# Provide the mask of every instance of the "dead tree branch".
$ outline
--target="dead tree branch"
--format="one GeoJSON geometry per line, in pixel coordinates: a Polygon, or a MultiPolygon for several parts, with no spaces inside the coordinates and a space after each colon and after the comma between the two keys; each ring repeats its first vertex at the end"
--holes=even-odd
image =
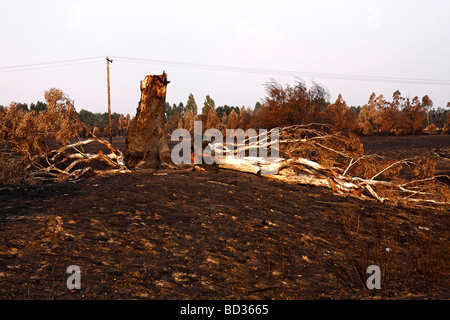
{"type": "MultiPolygon", "coordinates": [[[[338,194],[368,199],[374,199],[381,202],[404,202],[430,205],[449,206],[450,191],[449,187],[439,182],[432,172],[425,172],[430,176],[423,179],[411,180],[400,179],[397,175],[406,168],[413,171],[421,164],[418,158],[399,160],[393,162],[378,155],[364,155],[362,149],[355,138],[339,134],[326,132],[326,126],[314,124],[304,126],[299,125],[283,128],[278,128],[280,135],[279,141],[268,141],[272,131],[251,140],[245,139],[246,143],[235,144],[235,149],[228,152],[226,156],[219,159],[219,168],[228,169],[262,175],[268,178],[274,179],[289,183],[313,185],[328,188],[338,194]],[[270,148],[274,142],[279,142],[279,152],[286,157],[277,159],[242,156],[242,152],[252,148],[270,148]],[[366,177],[355,175],[359,172],[365,173],[366,177]],[[383,180],[376,180],[383,176],[383,180]]],[[[216,143],[210,146],[212,150],[222,154],[224,145],[216,143]]]]}

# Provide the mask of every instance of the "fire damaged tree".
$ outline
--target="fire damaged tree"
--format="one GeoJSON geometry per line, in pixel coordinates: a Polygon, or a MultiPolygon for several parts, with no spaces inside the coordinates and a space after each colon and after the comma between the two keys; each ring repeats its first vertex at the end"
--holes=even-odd
{"type": "MultiPolygon", "coordinates": [[[[364,154],[363,146],[357,136],[341,132],[336,132],[330,125],[322,124],[307,124],[275,128],[254,138],[247,137],[244,141],[227,146],[228,155],[222,158],[218,165],[219,168],[250,173],[281,181],[286,183],[312,185],[328,188],[337,194],[386,203],[426,206],[430,206],[446,210],[450,204],[450,188],[438,179],[448,179],[447,175],[435,175],[435,162],[432,158],[419,156],[409,159],[391,159],[374,154],[364,154]],[[278,150],[280,157],[271,158],[269,162],[266,157],[244,156],[246,151],[262,149],[278,150]]],[[[219,154],[225,149],[221,143],[212,143],[211,149],[219,154]]],[[[439,148],[434,152],[444,158],[450,156],[439,148]]]]}
{"type": "Polygon", "coordinates": [[[6,109],[0,112],[0,144],[3,148],[0,152],[0,170],[0,184],[6,180],[6,183],[16,180],[11,178],[3,179],[1,177],[6,170],[14,169],[17,176],[27,183],[42,181],[62,181],[78,179],[83,176],[95,174],[107,174],[128,172],[128,169],[124,166],[122,153],[105,140],[99,138],[84,125],[78,117],[72,100],[60,89],[53,88],[45,92],[46,108],[37,113],[33,110],[25,112],[13,103],[6,109]],[[80,140],[80,133],[84,130],[89,138],[85,140],[80,140]]]}
{"type": "Polygon", "coordinates": [[[127,134],[125,155],[125,162],[129,168],[144,168],[173,167],[174,165],[171,159],[171,154],[166,140],[165,119],[165,101],[167,84],[171,81],[167,81],[167,75],[164,71],[162,75],[149,75],[140,83],[141,93],[141,98],[137,110],[136,116],[127,134]]]}

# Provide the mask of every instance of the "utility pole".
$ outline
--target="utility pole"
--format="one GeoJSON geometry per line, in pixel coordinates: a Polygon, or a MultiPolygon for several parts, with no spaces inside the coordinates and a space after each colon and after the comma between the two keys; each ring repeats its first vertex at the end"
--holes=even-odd
{"type": "Polygon", "coordinates": [[[108,58],[110,57],[106,57],[107,67],[107,85],[108,103],[108,107],[109,125],[109,140],[112,145],[112,134],[111,115],[111,111],[110,92],[110,82],[109,69],[109,65],[110,61],[112,63],[113,61],[108,58]]]}

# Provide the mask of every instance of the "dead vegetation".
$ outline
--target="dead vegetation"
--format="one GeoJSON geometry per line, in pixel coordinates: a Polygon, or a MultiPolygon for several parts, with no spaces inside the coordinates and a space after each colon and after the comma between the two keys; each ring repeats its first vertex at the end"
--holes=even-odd
{"type": "MultiPolygon", "coordinates": [[[[199,170],[127,170],[121,149],[91,133],[87,140],[80,139],[77,132],[83,127],[73,110],[73,102],[59,90],[51,90],[45,94],[49,109],[43,113],[23,113],[12,106],[0,112],[2,155],[0,159],[0,184],[20,184],[41,181],[56,181],[60,183],[0,188],[0,227],[2,239],[0,243],[0,299],[301,299],[389,297],[424,297],[431,298],[448,297],[448,223],[449,187],[437,179],[434,160],[428,157],[417,157],[418,151],[402,159],[373,154],[365,154],[363,146],[356,136],[333,131],[330,126],[321,124],[295,125],[279,128],[279,161],[272,163],[260,158],[225,159],[218,167],[254,173],[254,176],[203,165],[199,170]],[[383,291],[369,291],[365,285],[367,267],[373,264],[380,265],[383,277],[383,291]],[[83,271],[82,290],[68,291],[65,283],[67,265],[78,264],[83,271]],[[90,174],[109,176],[89,178],[90,174]],[[263,174],[267,168],[272,174],[263,174]],[[129,172],[121,176],[113,174],[129,172]]],[[[248,141],[232,146],[234,152],[249,155],[251,148],[274,147],[273,130],[254,145],[248,141]]]]}
{"type": "Polygon", "coordinates": [[[10,157],[5,156],[0,154],[0,184],[9,185],[35,184],[35,180],[27,176],[24,166],[21,160],[10,157]]]}
{"type": "MultiPolygon", "coordinates": [[[[303,124],[272,128],[267,134],[262,134],[231,146],[216,143],[211,147],[222,154],[224,146],[228,156],[234,151],[234,157],[225,156],[219,159],[219,167],[223,168],[260,174],[289,183],[295,183],[319,186],[330,188],[335,193],[363,198],[375,199],[381,202],[404,202],[422,205],[435,205],[448,206],[450,195],[449,187],[437,179],[445,176],[435,174],[435,161],[431,158],[418,156],[402,159],[392,159],[374,154],[365,154],[363,146],[358,137],[352,133],[344,133],[337,130],[339,126],[319,123],[303,124]],[[247,155],[258,149],[264,148],[270,150],[276,146],[280,158],[274,161],[247,155]],[[275,139],[275,132],[280,135],[275,139]]],[[[3,158],[4,165],[0,177],[5,184],[35,180],[48,181],[60,181],[77,179],[82,176],[97,174],[111,174],[129,172],[122,151],[114,147],[107,141],[99,138],[80,121],[74,108],[73,101],[61,90],[52,88],[44,93],[48,109],[39,113],[32,111],[24,113],[13,103],[7,108],[0,111],[0,138],[3,143],[3,158]],[[81,139],[79,132],[87,133],[88,139],[81,139]],[[24,168],[25,173],[19,173],[20,168],[24,168]]],[[[153,151],[147,150],[142,156],[152,163],[158,160],[159,140],[152,144],[153,151]]],[[[165,159],[169,154],[169,148],[161,141],[165,159]]],[[[153,93],[147,100],[153,103],[158,100],[153,93]]],[[[161,110],[159,117],[160,127],[164,127],[161,110]]],[[[158,108],[162,110],[163,104],[159,103],[158,108]]],[[[149,140],[141,137],[139,141],[149,140]]],[[[128,148],[132,139],[127,141],[128,148]]],[[[130,152],[126,149],[125,156],[130,152]]],[[[151,124],[153,119],[148,119],[151,124]]]]}
{"type": "Polygon", "coordinates": [[[38,113],[33,111],[25,112],[16,108],[14,103],[0,112],[0,138],[3,146],[2,154],[3,160],[1,183],[6,184],[14,184],[25,181],[61,181],[75,179],[87,174],[124,172],[128,170],[123,163],[123,156],[121,151],[116,149],[107,141],[99,138],[89,131],[79,119],[75,111],[72,100],[59,89],[51,89],[45,92],[45,97],[47,104],[47,111],[38,113]],[[93,143],[105,146],[109,153],[105,153],[100,149],[94,154],[85,152],[84,147],[93,143]],[[89,133],[89,139],[81,139],[79,134],[83,129],[89,133]]]}
{"type": "MultiPolygon", "coordinates": [[[[381,202],[401,202],[414,203],[420,205],[450,205],[450,191],[448,186],[437,179],[441,177],[435,175],[435,161],[428,157],[418,157],[396,160],[377,155],[365,155],[363,146],[357,136],[333,132],[327,125],[319,124],[308,125],[298,125],[273,129],[267,134],[260,135],[257,139],[252,138],[225,150],[229,156],[221,158],[219,167],[241,171],[262,174],[266,171],[270,172],[267,177],[290,183],[307,184],[331,188],[333,192],[345,195],[375,199],[381,202]],[[263,148],[270,149],[277,145],[280,159],[268,161],[262,157],[242,157],[236,156],[252,149],[263,148]]],[[[216,142],[211,148],[221,154],[224,146],[216,142]]]]}
{"type": "MultiPolygon", "coordinates": [[[[221,157],[219,167],[229,169],[260,174],[289,183],[305,184],[326,187],[339,194],[363,198],[375,199],[381,202],[405,202],[420,205],[448,206],[450,195],[449,187],[438,180],[441,176],[435,174],[435,161],[428,157],[416,157],[405,159],[391,159],[375,154],[367,155],[357,135],[336,132],[330,125],[313,123],[306,125],[296,125],[272,129],[267,134],[235,144],[225,151],[230,155],[230,150],[241,157],[221,157]],[[270,151],[275,146],[280,156],[275,162],[259,157],[248,157],[256,149],[264,148],[270,151]],[[275,140],[274,132],[279,134],[275,140]],[[266,169],[272,174],[265,174],[266,169]]],[[[111,174],[129,172],[122,151],[114,147],[107,141],[99,138],[89,131],[77,117],[71,100],[61,91],[53,89],[45,93],[48,106],[47,112],[37,114],[33,112],[23,113],[12,105],[0,113],[2,126],[0,130],[1,137],[5,145],[4,156],[21,156],[21,161],[3,158],[2,183],[11,184],[27,181],[60,181],[77,179],[82,176],[97,174],[111,174]],[[82,129],[89,133],[89,138],[82,140],[76,134],[82,129]],[[99,146],[96,152],[88,152],[84,149],[91,144],[99,146]],[[20,168],[24,168],[25,173],[19,173],[20,168]]],[[[217,143],[211,146],[214,152],[223,152],[224,145],[217,143]]]]}

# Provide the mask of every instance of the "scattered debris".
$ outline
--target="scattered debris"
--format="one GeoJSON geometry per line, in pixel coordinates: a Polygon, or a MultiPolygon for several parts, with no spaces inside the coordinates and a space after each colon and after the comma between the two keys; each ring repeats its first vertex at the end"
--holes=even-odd
{"type": "Polygon", "coordinates": [[[57,181],[70,180],[74,180],[83,176],[131,172],[125,165],[123,159],[123,155],[121,151],[115,148],[107,141],[93,136],[92,138],[79,141],[75,143],[63,146],[59,149],[37,155],[32,158],[31,163],[25,168],[29,171],[29,175],[38,180],[44,181],[53,180],[57,181]],[[111,152],[106,154],[100,149],[97,154],[87,153],[83,149],[86,145],[96,143],[106,147],[111,152]],[[96,169],[92,168],[94,164],[96,169]]]}
{"type": "Polygon", "coordinates": [[[261,140],[261,135],[251,140],[248,137],[244,143],[235,144],[233,151],[219,143],[211,144],[212,151],[222,155],[224,150],[229,153],[219,159],[219,168],[227,169],[261,175],[269,178],[291,183],[319,186],[331,189],[334,193],[366,199],[375,199],[381,202],[396,201],[404,201],[421,205],[450,205],[450,188],[436,179],[442,176],[434,176],[434,168],[431,160],[420,157],[395,161],[376,155],[364,155],[362,145],[357,138],[339,133],[332,133],[326,125],[316,124],[293,126],[273,129],[261,140]],[[272,148],[278,144],[279,158],[269,162],[270,158],[237,156],[255,148],[272,148]],[[400,171],[408,168],[415,176],[424,178],[415,180],[403,180],[396,177],[400,171]],[[278,130],[279,140],[273,139],[270,142],[268,137],[273,135],[278,130]]]}

